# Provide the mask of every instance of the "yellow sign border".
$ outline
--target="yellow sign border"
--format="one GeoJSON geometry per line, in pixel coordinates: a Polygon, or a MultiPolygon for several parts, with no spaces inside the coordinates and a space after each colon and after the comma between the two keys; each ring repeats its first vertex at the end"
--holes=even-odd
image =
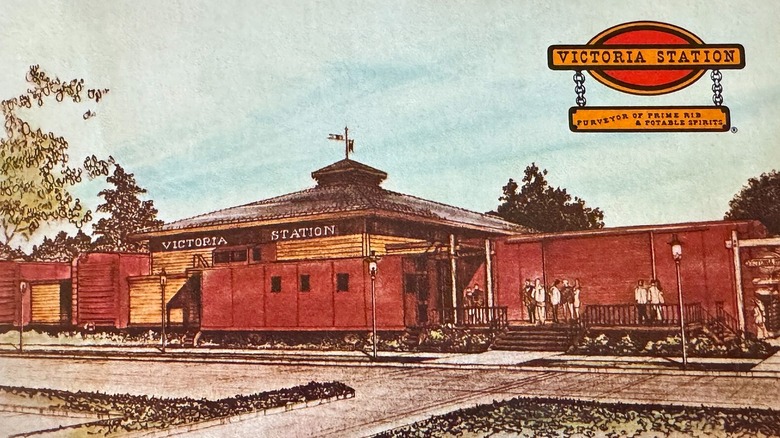
{"type": "Polygon", "coordinates": [[[644,106],[640,107],[620,106],[602,106],[600,107],[570,107],[569,112],[569,127],[572,132],[581,133],[619,132],[627,133],[636,132],[644,133],[671,132],[725,132],[731,129],[730,109],[725,106],[644,106]],[[701,112],[706,114],[716,112],[723,117],[723,124],[710,124],[712,120],[702,119],[701,112]],[[592,113],[586,117],[577,118],[577,113],[592,113]],[[587,124],[577,123],[583,121],[587,124]]]}

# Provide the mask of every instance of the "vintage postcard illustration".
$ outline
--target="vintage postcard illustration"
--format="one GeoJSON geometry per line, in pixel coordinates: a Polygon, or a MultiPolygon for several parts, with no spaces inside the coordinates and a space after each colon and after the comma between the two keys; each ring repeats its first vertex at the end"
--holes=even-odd
{"type": "Polygon", "coordinates": [[[780,127],[779,4],[772,2],[572,1],[177,1],[9,0],[0,5],[0,106],[4,120],[0,155],[0,436],[17,437],[550,437],[780,437],[780,127]]]}

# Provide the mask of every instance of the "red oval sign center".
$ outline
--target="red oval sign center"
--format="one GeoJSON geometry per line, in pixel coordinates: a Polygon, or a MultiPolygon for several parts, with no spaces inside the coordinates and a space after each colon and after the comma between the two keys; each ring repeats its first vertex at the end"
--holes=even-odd
{"type": "MultiPolygon", "coordinates": [[[[691,84],[703,75],[703,70],[680,69],[646,70],[632,70],[590,70],[591,75],[600,82],[614,89],[634,94],[656,95],[676,91],[691,84]]],[[[650,22],[635,22],[620,25],[606,30],[589,41],[588,45],[608,46],[613,45],[670,45],[689,46],[704,43],[697,36],[681,28],[664,23],[650,22]]]]}

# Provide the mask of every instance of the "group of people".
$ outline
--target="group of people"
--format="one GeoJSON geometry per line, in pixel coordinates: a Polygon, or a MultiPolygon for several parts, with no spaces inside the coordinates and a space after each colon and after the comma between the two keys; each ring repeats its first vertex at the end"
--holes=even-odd
{"type": "Polygon", "coordinates": [[[530,279],[526,279],[520,293],[527,310],[530,324],[545,325],[549,315],[553,323],[558,323],[560,309],[563,305],[564,316],[567,322],[575,322],[580,320],[581,294],[581,285],[579,279],[575,279],[572,286],[568,280],[555,279],[548,293],[540,279],[536,278],[533,285],[530,279]]]}
{"type": "Polygon", "coordinates": [[[466,307],[481,307],[485,305],[485,294],[483,290],[476,283],[471,287],[467,287],[464,291],[465,302],[466,307]]]}
{"type": "Polygon", "coordinates": [[[660,283],[657,279],[652,279],[647,287],[643,279],[639,279],[634,291],[634,298],[636,303],[638,323],[643,324],[654,324],[652,323],[663,321],[663,313],[664,295],[660,283]]]}

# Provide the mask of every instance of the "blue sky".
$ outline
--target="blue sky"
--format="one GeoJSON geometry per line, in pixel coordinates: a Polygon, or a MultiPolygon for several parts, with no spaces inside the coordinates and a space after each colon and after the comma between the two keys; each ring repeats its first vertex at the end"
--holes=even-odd
{"type": "MultiPolygon", "coordinates": [[[[91,107],[99,116],[83,122],[84,105],[48,105],[31,116],[71,141],[71,157],[112,155],[148,189],[164,220],[172,220],[311,187],[309,172],[343,158],[343,146],[325,139],[348,124],[357,144],[354,159],[389,172],[386,188],[479,211],[494,209],[502,187],[511,176],[518,179],[531,161],[549,170],[549,180],[604,210],[607,226],[721,219],[731,198],[749,178],[778,167],[777,122],[780,118],[779,2],[717,1],[612,1],[590,2],[548,1],[432,1],[355,2],[329,1],[74,2],[4,1],[0,18],[0,92],[9,97],[26,88],[24,74],[31,63],[63,78],[82,77],[91,85],[112,89],[104,101],[91,107]],[[746,50],[746,69],[724,71],[724,96],[738,133],[574,134],[567,129],[567,110],[575,103],[571,73],[547,69],[546,48],[552,44],[583,44],[606,28],[635,19],[668,22],[692,31],[708,43],[742,43],[746,50]]],[[[588,105],[710,105],[712,93],[708,76],[680,92],[652,98],[621,94],[586,77],[588,105]]],[[[78,189],[86,204],[94,206],[99,185],[93,182],[78,189]]]]}

